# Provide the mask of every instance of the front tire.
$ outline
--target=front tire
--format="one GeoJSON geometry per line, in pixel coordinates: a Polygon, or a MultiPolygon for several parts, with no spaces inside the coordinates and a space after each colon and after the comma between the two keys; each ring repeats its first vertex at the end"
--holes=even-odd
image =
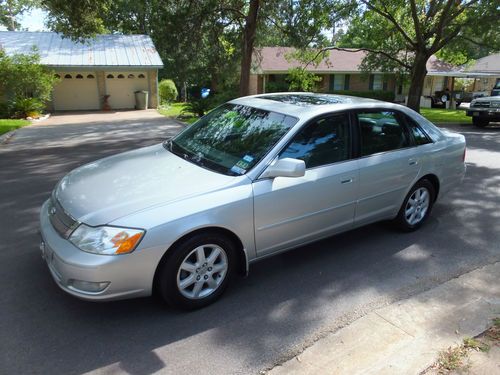
{"type": "Polygon", "coordinates": [[[234,275],[236,247],[231,240],[219,234],[211,233],[199,233],[178,244],[174,248],[170,249],[161,264],[157,276],[157,285],[160,296],[171,306],[179,309],[190,310],[202,308],[216,301],[223,293],[234,275]]]}
{"type": "Polygon", "coordinates": [[[404,231],[412,231],[416,230],[422,226],[428,218],[431,212],[435,199],[435,189],[433,184],[427,179],[424,179],[417,182],[412,188],[405,198],[405,199],[395,220],[400,229],[404,231]]]}

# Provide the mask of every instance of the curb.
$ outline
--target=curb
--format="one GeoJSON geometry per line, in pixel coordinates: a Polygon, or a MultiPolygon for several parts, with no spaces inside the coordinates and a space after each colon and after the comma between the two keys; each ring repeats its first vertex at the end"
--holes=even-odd
{"type": "Polygon", "coordinates": [[[270,375],[294,374],[298,375],[313,374],[405,374],[409,373],[418,374],[425,370],[435,362],[440,350],[462,342],[463,338],[476,336],[485,330],[493,318],[500,315],[500,261],[464,274],[443,283],[427,291],[374,310],[344,327],[326,335],[294,357],[264,372],[270,375]]]}

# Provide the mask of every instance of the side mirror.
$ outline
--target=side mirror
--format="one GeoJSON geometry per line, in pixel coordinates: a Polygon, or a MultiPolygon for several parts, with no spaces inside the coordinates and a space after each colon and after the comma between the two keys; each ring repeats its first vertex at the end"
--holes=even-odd
{"type": "Polygon", "coordinates": [[[301,177],[305,175],[305,162],[302,160],[291,158],[285,158],[283,159],[278,159],[265,170],[261,176],[261,178],[287,177],[301,177]]]}

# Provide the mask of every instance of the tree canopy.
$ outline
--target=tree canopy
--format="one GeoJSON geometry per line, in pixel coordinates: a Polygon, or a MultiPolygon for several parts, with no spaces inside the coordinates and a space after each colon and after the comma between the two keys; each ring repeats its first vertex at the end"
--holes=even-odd
{"type": "Polygon", "coordinates": [[[350,21],[348,32],[340,39],[338,47],[353,47],[365,50],[369,53],[363,63],[365,70],[397,71],[410,76],[410,85],[408,107],[418,110],[426,71],[426,62],[434,53],[453,63],[464,63],[472,58],[476,58],[500,49],[499,31],[500,27],[500,8],[496,0],[360,0],[361,5],[350,21]]]}

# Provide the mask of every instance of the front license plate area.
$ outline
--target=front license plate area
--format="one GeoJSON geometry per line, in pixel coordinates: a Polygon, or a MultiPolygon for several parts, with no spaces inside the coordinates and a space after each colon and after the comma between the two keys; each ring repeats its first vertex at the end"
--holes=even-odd
{"type": "Polygon", "coordinates": [[[473,111],[473,116],[477,116],[475,117],[479,116],[479,112],[475,111],[474,113],[473,111]]]}

